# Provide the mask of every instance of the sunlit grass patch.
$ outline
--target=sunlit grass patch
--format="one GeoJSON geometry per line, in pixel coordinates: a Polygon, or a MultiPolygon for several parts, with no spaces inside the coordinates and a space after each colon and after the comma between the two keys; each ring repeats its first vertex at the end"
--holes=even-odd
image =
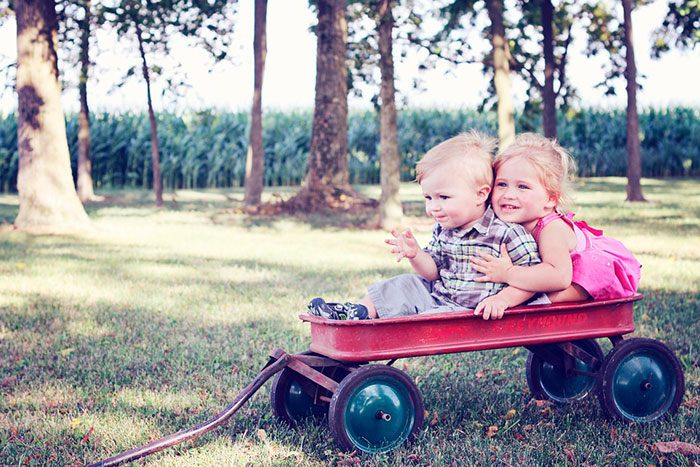
{"type": "Polygon", "coordinates": [[[202,400],[195,394],[190,391],[166,392],[149,389],[142,389],[124,388],[113,395],[113,403],[117,406],[122,406],[129,407],[135,410],[160,410],[177,412],[181,412],[190,407],[198,407],[202,400]]]}
{"type": "Polygon", "coordinates": [[[192,466],[199,466],[206,467],[214,465],[227,466],[246,466],[250,465],[271,466],[319,466],[327,464],[315,460],[303,452],[271,439],[267,433],[263,430],[258,433],[251,434],[252,440],[229,440],[221,438],[199,445],[190,449],[163,453],[159,459],[147,463],[147,465],[166,465],[187,467],[192,466]]]}

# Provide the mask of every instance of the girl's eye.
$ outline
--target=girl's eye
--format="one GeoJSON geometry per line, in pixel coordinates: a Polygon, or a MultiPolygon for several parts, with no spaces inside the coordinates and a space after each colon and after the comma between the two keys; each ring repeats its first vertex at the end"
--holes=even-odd
{"type": "Polygon", "coordinates": [[[499,187],[505,187],[508,185],[504,182],[496,182],[496,186],[499,187]]]}
{"type": "Polygon", "coordinates": [[[521,184],[517,187],[520,189],[529,189],[529,186],[522,184],[521,184]]]}
{"type": "Polygon", "coordinates": [[[441,195],[440,198],[440,199],[444,200],[449,199],[449,196],[445,195],[441,195]]]}
{"type": "Polygon", "coordinates": [[[431,197],[427,195],[423,197],[426,198],[424,199],[428,201],[431,200],[431,197]]]}

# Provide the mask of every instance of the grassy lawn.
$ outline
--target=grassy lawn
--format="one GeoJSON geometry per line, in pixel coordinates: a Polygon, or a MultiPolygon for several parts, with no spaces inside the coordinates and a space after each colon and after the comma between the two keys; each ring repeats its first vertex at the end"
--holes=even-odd
{"type": "MultiPolygon", "coordinates": [[[[310,329],[297,318],[310,298],[320,295],[331,301],[360,299],[368,284],[410,270],[408,265],[396,263],[386,247],[382,231],[351,228],[369,221],[361,216],[249,217],[230,209],[242,200],[241,191],[177,191],[175,204],[168,193],[164,209],[152,207],[149,193],[130,191],[102,192],[109,200],[88,207],[96,232],[80,236],[31,236],[2,228],[0,243],[0,465],[69,465],[90,463],[203,422],[225,407],[265,364],[270,350],[277,346],[292,353],[308,349],[310,329]]],[[[519,348],[399,360],[395,365],[412,376],[420,388],[428,414],[424,428],[414,444],[385,455],[366,456],[365,465],[693,465],[699,458],[658,452],[653,443],[677,440],[700,445],[700,195],[700,180],[643,180],[647,204],[624,204],[625,179],[600,177],[579,183],[577,215],[624,242],[644,264],[640,289],[646,298],[635,306],[636,335],[661,339],[680,357],[686,376],[686,396],[675,419],[646,425],[607,422],[595,397],[563,407],[533,404],[525,379],[526,350],[519,348]]],[[[360,461],[337,450],[324,420],[312,421],[295,431],[285,427],[271,413],[268,382],[226,425],[195,440],[143,459],[146,465],[345,465],[360,461]]],[[[432,227],[422,211],[422,198],[416,184],[404,184],[402,194],[419,240],[424,245],[432,227]]],[[[17,196],[0,195],[0,224],[13,221],[17,211],[17,196]]],[[[372,196],[378,195],[378,187],[357,187],[372,196]]],[[[286,196],[291,190],[271,190],[286,196]]]]}

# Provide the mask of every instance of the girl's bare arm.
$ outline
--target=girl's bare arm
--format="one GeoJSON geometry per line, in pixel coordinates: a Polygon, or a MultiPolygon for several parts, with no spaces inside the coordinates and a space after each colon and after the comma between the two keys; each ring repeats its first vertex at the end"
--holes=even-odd
{"type": "Polygon", "coordinates": [[[570,255],[570,250],[576,242],[575,234],[567,224],[560,220],[552,222],[544,228],[539,237],[538,247],[542,263],[532,266],[521,266],[513,265],[505,249],[501,248],[502,254],[500,258],[496,258],[490,255],[485,255],[473,261],[473,267],[485,275],[475,280],[482,282],[486,281],[507,283],[512,286],[531,292],[551,292],[563,290],[571,285],[572,275],[572,265],[570,255]]]}

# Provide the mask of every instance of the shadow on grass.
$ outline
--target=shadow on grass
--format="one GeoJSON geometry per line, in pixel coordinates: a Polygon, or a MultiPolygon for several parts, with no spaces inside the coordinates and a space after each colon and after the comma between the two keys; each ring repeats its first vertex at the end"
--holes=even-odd
{"type": "MultiPolygon", "coordinates": [[[[277,345],[293,352],[301,340],[296,329],[280,320],[261,316],[235,323],[213,324],[186,317],[175,319],[141,308],[105,302],[84,306],[50,296],[32,294],[25,298],[24,305],[18,308],[11,306],[0,309],[3,330],[8,337],[0,343],[3,380],[2,410],[5,429],[15,426],[24,439],[32,438],[32,457],[41,464],[49,463],[57,444],[66,441],[62,438],[56,439],[56,426],[70,426],[76,418],[93,424],[95,431],[90,443],[80,443],[85,430],[69,429],[66,433],[75,435],[70,458],[61,458],[59,462],[87,462],[149,442],[149,436],[167,434],[188,428],[209,419],[225,407],[253,378],[264,365],[273,346],[269,344],[271,330],[276,329],[281,340],[277,345]],[[57,414],[50,394],[42,394],[42,388],[57,385],[71,389],[69,400],[57,414]],[[104,438],[123,441],[110,441],[107,450],[96,441],[104,438]],[[101,423],[100,419],[111,420],[114,426],[101,423]],[[34,402],[42,399],[49,402],[38,405],[34,402]]],[[[261,423],[260,406],[265,405],[267,390],[261,390],[255,402],[242,409],[231,423],[236,433],[251,432],[261,423]]],[[[3,460],[10,463],[20,462],[22,445],[19,438],[5,432],[3,460]]]]}

